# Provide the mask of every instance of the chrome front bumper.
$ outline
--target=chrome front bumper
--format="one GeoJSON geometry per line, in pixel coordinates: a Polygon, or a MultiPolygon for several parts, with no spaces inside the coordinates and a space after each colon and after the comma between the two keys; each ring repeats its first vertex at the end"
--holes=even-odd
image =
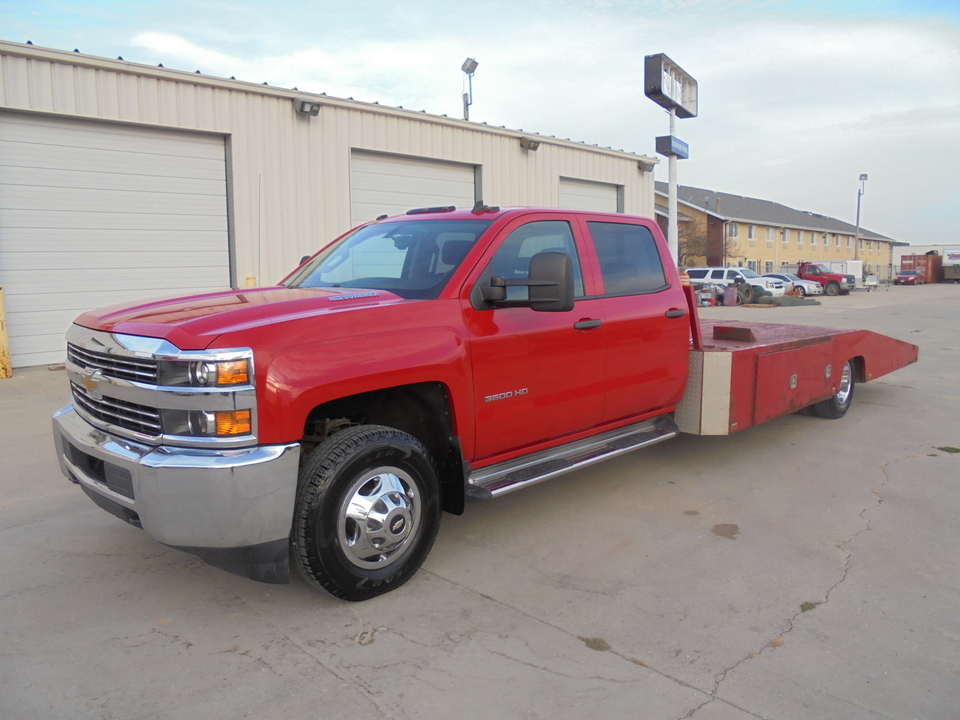
{"type": "Polygon", "coordinates": [[[289,576],[287,545],[292,522],[297,483],[300,444],[217,450],[144,445],[95,429],[78,415],[71,404],[54,414],[53,429],[58,460],[65,477],[80,485],[99,506],[144,530],[157,541],[193,553],[213,565],[253,579],[269,582],[285,582],[289,576]]]}

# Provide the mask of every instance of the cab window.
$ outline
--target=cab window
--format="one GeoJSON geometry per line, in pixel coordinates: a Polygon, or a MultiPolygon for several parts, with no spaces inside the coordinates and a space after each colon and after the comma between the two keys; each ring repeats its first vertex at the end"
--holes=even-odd
{"type": "Polygon", "coordinates": [[[656,292],[667,288],[667,283],[661,258],[652,232],[646,226],[618,223],[594,221],[587,223],[597,251],[606,295],[629,295],[656,292]]]}
{"type": "MultiPolygon", "coordinates": [[[[515,279],[526,279],[529,274],[530,260],[536,254],[542,252],[564,252],[572,257],[574,268],[575,297],[582,298],[584,294],[583,278],[575,241],[569,223],[565,221],[535,221],[523,225],[511,232],[498,250],[484,273],[484,277],[499,276],[508,280],[515,279]]],[[[528,287],[507,286],[508,300],[526,300],[528,295],[528,287]]]]}

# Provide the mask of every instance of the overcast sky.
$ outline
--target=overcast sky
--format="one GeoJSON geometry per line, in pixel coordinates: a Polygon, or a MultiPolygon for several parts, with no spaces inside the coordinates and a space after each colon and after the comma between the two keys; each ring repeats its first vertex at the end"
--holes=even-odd
{"type": "MultiPolygon", "coordinates": [[[[862,202],[862,226],[902,242],[960,244],[960,0],[477,0],[463,3],[452,0],[313,0],[211,0],[195,3],[182,0],[0,0],[0,39],[37,45],[221,76],[461,117],[465,77],[459,67],[468,56],[478,60],[470,120],[654,156],[655,136],[668,134],[668,115],[643,95],[643,57],[665,53],[699,82],[699,117],[677,121],[677,136],[690,144],[690,159],[679,161],[680,184],[769,200],[855,223],[859,174],[870,175],[862,202]]],[[[656,178],[668,180],[665,157],[656,178]]]]}

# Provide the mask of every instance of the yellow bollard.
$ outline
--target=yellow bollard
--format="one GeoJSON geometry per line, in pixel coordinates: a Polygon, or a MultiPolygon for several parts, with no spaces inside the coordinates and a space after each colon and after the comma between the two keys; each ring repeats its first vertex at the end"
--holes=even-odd
{"type": "Polygon", "coordinates": [[[12,366],[6,316],[5,296],[3,287],[0,285],[0,379],[8,378],[12,377],[12,366]]]}

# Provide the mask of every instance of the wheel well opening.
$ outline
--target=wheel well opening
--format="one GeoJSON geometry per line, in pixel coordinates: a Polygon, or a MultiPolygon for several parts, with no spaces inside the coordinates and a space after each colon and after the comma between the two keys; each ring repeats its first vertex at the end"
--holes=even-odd
{"type": "Polygon", "coordinates": [[[858,356],[851,359],[853,370],[853,374],[855,382],[860,383],[866,382],[865,360],[863,356],[858,356]]]}
{"type": "Polygon", "coordinates": [[[359,394],[331,401],[313,409],[306,420],[303,437],[303,455],[307,456],[328,437],[345,428],[360,425],[382,425],[402,431],[418,439],[428,450],[435,464],[440,479],[444,510],[457,514],[463,513],[463,470],[459,439],[455,434],[450,397],[447,388],[440,382],[427,382],[383,389],[359,394]]]}

